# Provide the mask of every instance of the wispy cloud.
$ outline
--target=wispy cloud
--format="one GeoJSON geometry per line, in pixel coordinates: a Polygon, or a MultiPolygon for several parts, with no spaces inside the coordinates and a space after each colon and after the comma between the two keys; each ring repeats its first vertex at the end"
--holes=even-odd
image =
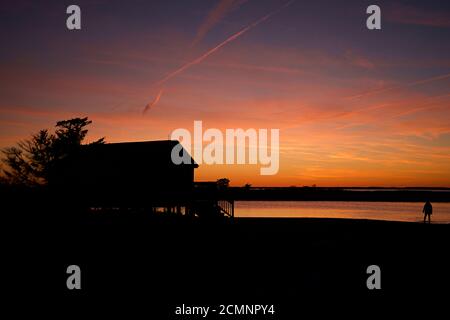
{"type": "Polygon", "coordinates": [[[406,87],[410,87],[422,84],[445,79],[450,78],[450,73],[442,75],[419,80],[400,85],[387,87],[364,92],[364,93],[359,94],[348,97],[348,99],[356,99],[361,98],[363,97],[387,92],[392,90],[406,88],[406,87]]]}
{"type": "Polygon", "coordinates": [[[389,8],[386,15],[388,20],[393,22],[405,24],[418,25],[437,27],[450,27],[450,12],[446,11],[438,10],[425,10],[421,8],[414,7],[410,5],[400,4],[396,3],[389,8]]]}
{"type": "Polygon", "coordinates": [[[206,18],[202,23],[198,29],[194,40],[191,46],[194,46],[202,40],[210,30],[216,26],[227,14],[234,10],[235,10],[248,1],[249,0],[220,0],[217,4],[208,14],[206,18]]]}
{"type": "Polygon", "coordinates": [[[372,69],[375,67],[374,63],[367,58],[356,54],[350,50],[347,50],[344,55],[345,60],[352,65],[358,67],[365,69],[372,69]]]}
{"type": "MultiPolygon", "coordinates": [[[[186,63],[177,69],[167,75],[155,84],[161,88],[168,81],[174,77],[180,74],[189,68],[200,63],[208,57],[219,50],[226,45],[231,42],[237,39],[244,34],[270,18],[285,8],[292,4],[296,0],[290,0],[282,6],[259,19],[237,32],[229,37],[225,40],[220,43],[197,58],[191,61],[186,63]]],[[[147,111],[158,102],[160,97],[162,93],[162,88],[154,101],[146,105],[143,111],[144,114],[147,111]]]]}
{"type": "Polygon", "coordinates": [[[244,34],[257,26],[267,20],[280,11],[285,8],[292,4],[296,0],[291,0],[276,10],[266,15],[247,26],[241,30],[232,35],[222,42],[206,52],[197,58],[183,65],[174,71],[167,75],[156,84],[161,85],[163,84],[172,78],[186,70],[194,65],[198,64],[217,51],[229,43],[237,39],[244,34]]]}

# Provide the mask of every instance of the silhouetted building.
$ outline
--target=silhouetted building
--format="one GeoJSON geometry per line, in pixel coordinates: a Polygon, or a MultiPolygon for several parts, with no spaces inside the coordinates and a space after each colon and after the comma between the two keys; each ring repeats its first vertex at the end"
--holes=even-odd
{"type": "Polygon", "coordinates": [[[177,165],[172,162],[171,155],[173,148],[180,142],[167,140],[163,141],[132,142],[89,145],[83,146],[78,154],[72,156],[60,165],[55,176],[51,182],[51,187],[63,188],[72,195],[92,207],[98,206],[137,207],[163,207],[167,208],[181,206],[185,207],[191,196],[194,178],[194,169],[198,167],[191,157],[191,164],[183,164],[177,165]]]}
{"type": "Polygon", "coordinates": [[[210,215],[220,215],[224,212],[219,205],[219,199],[209,193],[194,193],[194,170],[199,165],[188,155],[191,164],[174,164],[171,157],[173,148],[178,145],[179,141],[166,140],[162,141],[129,142],[119,143],[84,145],[78,153],[71,156],[60,163],[53,177],[49,182],[50,186],[72,204],[92,208],[114,208],[122,210],[137,208],[153,212],[161,211],[181,214],[202,215],[206,212],[210,215]],[[210,204],[205,208],[204,203],[210,204]]]}

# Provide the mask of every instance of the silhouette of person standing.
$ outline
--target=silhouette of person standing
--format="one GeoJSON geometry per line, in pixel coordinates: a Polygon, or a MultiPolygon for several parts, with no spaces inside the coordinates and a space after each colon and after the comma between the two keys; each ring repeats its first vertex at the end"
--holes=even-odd
{"type": "Polygon", "coordinates": [[[424,218],[424,223],[426,223],[426,219],[428,215],[428,223],[431,223],[431,219],[432,211],[433,209],[431,204],[430,201],[427,201],[424,206],[423,208],[424,218]]]}

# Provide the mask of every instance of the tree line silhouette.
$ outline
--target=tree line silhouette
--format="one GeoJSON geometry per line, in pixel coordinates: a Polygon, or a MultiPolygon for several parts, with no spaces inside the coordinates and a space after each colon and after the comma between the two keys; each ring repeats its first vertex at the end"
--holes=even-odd
{"type": "MultiPolygon", "coordinates": [[[[54,133],[47,129],[43,129],[33,135],[28,139],[18,142],[16,146],[4,148],[2,151],[3,155],[1,161],[6,166],[2,170],[2,182],[7,184],[31,186],[42,185],[47,185],[52,176],[52,172],[59,162],[80,149],[88,133],[87,126],[93,122],[86,117],[82,118],[71,118],[73,119],[59,121],[56,123],[54,133]]],[[[103,137],[89,144],[105,144],[105,138],[103,137]]]]}

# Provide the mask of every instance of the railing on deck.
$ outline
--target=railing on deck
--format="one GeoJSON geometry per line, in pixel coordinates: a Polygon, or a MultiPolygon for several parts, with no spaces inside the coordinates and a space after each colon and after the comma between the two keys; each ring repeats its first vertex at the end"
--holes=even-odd
{"type": "Polygon", "coordinates": [[[218,200],[218,202],[217,203],[221,212],[222,213],[226,216],[231,217],[229,218],[234,218],[234,200],[218,200]]]}

